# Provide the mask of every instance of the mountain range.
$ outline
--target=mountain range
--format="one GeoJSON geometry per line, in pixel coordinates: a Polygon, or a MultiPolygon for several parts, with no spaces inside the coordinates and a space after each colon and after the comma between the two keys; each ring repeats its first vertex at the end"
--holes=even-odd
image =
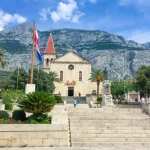
{"type": "MultiPolygon", "coordinates": [[[[58,29],[52,30],[45,31],[38,31],[42,54],[46,47],[49,35],[52,33],[56,52],[58,56],[65,54],[68,50],[74,50],[82,56],[91,61],[93,69],[97,68],[102,70],[106,67],[108,72],[109,78],[112,79],[132,79],[135,74],[136,70],[142,65],[150,65],[150,43],[140,44],[136,42],[130,40],[126,40],[124,37],[116,35],[111,34],[103,31],[97,30],[92,30],[70,29],[58,29]]],[[[12,70],[18,67],[24,67],[28,64],[30,64],[31,51],[32,47],[33,26],[27,22],[22,24],[21,24],[11,28],[6,29],[0,32],[0,44],[5,51],[5,58],[8,62],[7,70],[12,70]]]]}

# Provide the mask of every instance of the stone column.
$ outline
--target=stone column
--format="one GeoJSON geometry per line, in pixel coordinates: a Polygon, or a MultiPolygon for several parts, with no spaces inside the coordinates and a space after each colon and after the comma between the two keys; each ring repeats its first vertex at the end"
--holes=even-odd
{"type": "Polygon", "coordinates": [[[104,80],[103,83],[103,93],[102,102],[102,106],[113,106],[112,95],[111,96],[111,91],[110,86],[111,88],[111,82],[108,80],[104,80]]]}
{"type": "Polygon", "coordinates": [[[29,94],[30,93],[35,92],[35,84],[26,84],[25,90],[25,94],[29,94]]]}

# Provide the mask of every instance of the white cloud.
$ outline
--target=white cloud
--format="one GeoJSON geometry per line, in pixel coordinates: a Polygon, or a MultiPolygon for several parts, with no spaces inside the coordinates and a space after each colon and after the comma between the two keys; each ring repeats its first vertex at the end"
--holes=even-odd
{"type": "Polygon", "coordinates": [[[136,30],[138,31],[133,31],[130,36],[127,37],[128,40],[133,40],[139,43],[143,43],[150,42],[150,31],[146,31],[136,30]]]}
{"type": "Polygon", "coordinates": [[[119,3],[120,1],[120,5],[145,5],[145,6],[149,5],[150,7],[150,0],[120,0],[119,3]]]}
{"type": "Polygon", "coordinates": [[[47,19],[47,17],[50,13],[50,8],[46,8],[42,9],[39,13],[40,17],[41,15],[41,20],[42,20],[46,21],[47,19]]]}
{"type": "Polygon", "coordinates": [[[96,1],[98,0],[89,0],[89,2],[94,3],[98,2],[96,1]]]}
{"type": "Polygon", "coordinates": [[[61,21],[61,20],[65,21],[69,21],[74,23],[78,22],[80,17],[83,16],[84,13],[83,13],[78,10],[78,6],[75,0],[68,0],[68,3],[66,3],[60,2],[57,7],[57,10],[52,12],[51,13],[51,19],[55,22],[61,21]]]}
{"type": "Polygon", "coordinates": [[[82,5],[80,6],[85,5],[86,2],[89,2],[93,4],[97,3],[97,1],[103,1],[101,0],[80,0],[80,5],[82,5]]]}
{"type": "Polygon", "coordinates": [[[131,40],[135,41],[139,43],[143,43],[150,42],[150,31],[146,30],[142,30],[138,29],[140,30],[136,29],[138,30],[127,30],[115,33],[116,35],[120,35],[125,37],[127,40],[131,40]]]}
{"type": "Polygon", "coordinates": [[[124,6],[126,6],[131,5],[137,8],[140,12],[144,13],[144,16],[150,18],[150,0],[119,0],[119,5],[124,6]]]}
{"type": "Polygon", "coordinates": [[[5,12],[2,10],[0,10],[0,31],[2,31],[4,29],[5,25],[6,25],[10,23],[15,23],[13,22],[20,23],[24,22],[28,19],[18,14],[12,14],[14,15],[5,12]]]}

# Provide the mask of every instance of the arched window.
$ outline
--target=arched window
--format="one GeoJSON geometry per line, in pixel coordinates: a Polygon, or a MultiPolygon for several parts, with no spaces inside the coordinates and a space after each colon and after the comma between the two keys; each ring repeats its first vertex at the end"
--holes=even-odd
{"type": "Polygon", "coordinates": [[[46,66],[50,65],[49,64],[49,58],[47,58],[46,61],[46,66]]]}
{"type": "Polygon", "coordinates": [[[82,81],[82,71],[79,71],[79,81],[82,81]]]}
{"type": "Polygon", "coordinates": [[[63,81],[63,71],[60,71],[60,81],[63,81]]]}

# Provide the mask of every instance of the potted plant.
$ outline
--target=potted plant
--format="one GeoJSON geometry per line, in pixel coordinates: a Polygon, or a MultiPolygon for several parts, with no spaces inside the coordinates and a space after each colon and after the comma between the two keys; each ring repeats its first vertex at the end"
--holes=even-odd
{"type": "Polygon", "coordinates": [[[101,103],[100,104],[100,108],[101,107],[102,97],[97,97],[97,102],[101,103]]]}

